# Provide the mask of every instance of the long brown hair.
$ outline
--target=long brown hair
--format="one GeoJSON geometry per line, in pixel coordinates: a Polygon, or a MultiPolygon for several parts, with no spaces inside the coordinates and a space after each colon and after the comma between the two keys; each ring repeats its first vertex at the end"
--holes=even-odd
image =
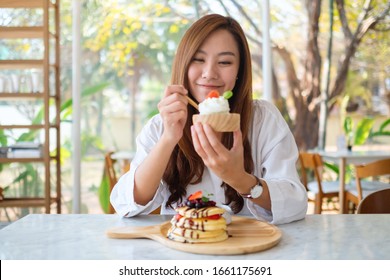
{"type": "MultiPolygon", "coordinates": [[[[201,18],[192,25],[184,35],[178,47],[176,55],[173,64],[173,68],[171,80],[171,84],[180,84],[189,89],[188,74],[188,70],[194,55],[204,41],[212,32],[222,29],[229,31],[235,39],[238,46],[240,57],[240,62],[237,80],[233,92],[233,97],[229,99],[229,104],[232,112],[241,114],[241,120],[240,124],[243,137],[244,157],[244,165],[245,169],[248,173],[252,173],[254,166],[251,154],[251,149],[248,138],[248,133],[252,116],[252,74],[250,53],[247,41],[244,32],[238,22],[232,18],[216,14],[211,14],[201,18]]],[[[186,186],[191,183],[198,183],[201,181],[205,166],[202,160],[195,151],[193,146],[190,129],[192,122],[192,115],[197,112],[189,105],[187,120],[182,138],[174,149],[162,179],[168,184],[171,194],[166,205],[172,207],[172,203],[176,202],[180,203],[183,196],[187,196],[186,186]]],[[[224,188],[226,199],[225,203],[230,205],[233,211],[237,214],[242,208],[244,203],[242,197],[231,187],[223,182],[221,186],[224,188]]],[[[222,142],[229,150],[233,144],[233,133],[224,133],[222,137],[222,142]]],[[[190,92],[189,93],[190,97],[193,97],[190,92]]]]}

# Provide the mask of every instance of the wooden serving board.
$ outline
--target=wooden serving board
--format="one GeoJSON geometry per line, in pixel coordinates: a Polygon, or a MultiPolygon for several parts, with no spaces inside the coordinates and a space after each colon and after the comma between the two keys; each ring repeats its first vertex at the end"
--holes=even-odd
{"type": "Polygon", "coordinates": [[[136,238],[148,238],[156,241],[172,249],[198,254],[221,255],[235,255],[252,253],[262,251],[270,248],[274,246],[280,241],[282,234],[280,230],[275,226],[258,220],[237,216],[233,216],[231,224],[227,227],[229,238],[225,241],[213,243],[202,243],[194,244],[177,242],[171,240],[166,237],[168,229],[172,226],[169,221],[159,225],[140,227],[124,227],[109,229],[107,232],[108,237],[113,238],[125,239],[136,238]]]}

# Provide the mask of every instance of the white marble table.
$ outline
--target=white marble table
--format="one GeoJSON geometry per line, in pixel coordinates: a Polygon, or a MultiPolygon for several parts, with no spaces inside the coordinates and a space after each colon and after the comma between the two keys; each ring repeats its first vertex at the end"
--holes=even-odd
{"type": "Polygon", "coordinates": [[[76,259],[103,260],[109,259],[118,260],[130,260],[157,259],[172,260],[181,259],[185,260],[194,259],[200,260],[205,259],[228,260],[249,259],[288,260],[295,259],[299,260],[312,259],[332,260],[343,259],[390,259],[390,215],[385,214],[373,215],[308,215],[305,220],[278,226],[283,234],[282,239],[278,245],[265,251],[246,255],[224,256],[202,255],[187,253],[170,249],[152,240],[144,239],[110,239],[106,237],[105,232],[109,228],[128,225],[137,226],[156,224],[169,220],[171,216],[150,215],[131,218],[121,218],[117,215],[59,214],[33,214],[25,217],[0,230],[0,259],[20,259],[34,260],[59,259],[63,260],[76,259]]]}

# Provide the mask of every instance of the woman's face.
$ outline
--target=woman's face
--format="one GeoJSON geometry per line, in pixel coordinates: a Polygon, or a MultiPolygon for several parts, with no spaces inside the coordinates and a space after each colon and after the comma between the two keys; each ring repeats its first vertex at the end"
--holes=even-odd
{"type": "Polygon", "coordinates": [[[197,51],[191,61],[188,72],[189,90],[194,97],[198,102],[202,102],[211,90],[217,90],[222,95],[224,91],[231,90],[233,89],[237,78],[240,60],[237,43],[231,33],[226,30],[217,30],[209,35],[197,51]]]}

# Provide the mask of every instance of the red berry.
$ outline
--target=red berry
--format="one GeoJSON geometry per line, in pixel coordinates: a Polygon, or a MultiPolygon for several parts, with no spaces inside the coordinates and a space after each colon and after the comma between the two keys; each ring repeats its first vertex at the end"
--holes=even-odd
{"type": "Polygon", "coordinates": [[[216,220],[220,218],[222,216],[220,214],[217,214],[209,216],[206,218],[209,219],[216,220]]]}
{"type": "Polygon", "coordinates": [[[198,191],[192,194],[188,197],[188,200],[195,200],[202,197],[202,191],[198,191]]]}
{"type": "Polygon", "coordinates": [[[178,222],[182,217],[180,214],[176,214],[175,217],[175,218],[178,222]]]}
{"type": "Polygon", "coordinates": [[[218,91],[214,90],[213,90],[211,91],[210,91],[207,97],[208,98],[219,98],[219,96],[220,96],[218,91]]]}

